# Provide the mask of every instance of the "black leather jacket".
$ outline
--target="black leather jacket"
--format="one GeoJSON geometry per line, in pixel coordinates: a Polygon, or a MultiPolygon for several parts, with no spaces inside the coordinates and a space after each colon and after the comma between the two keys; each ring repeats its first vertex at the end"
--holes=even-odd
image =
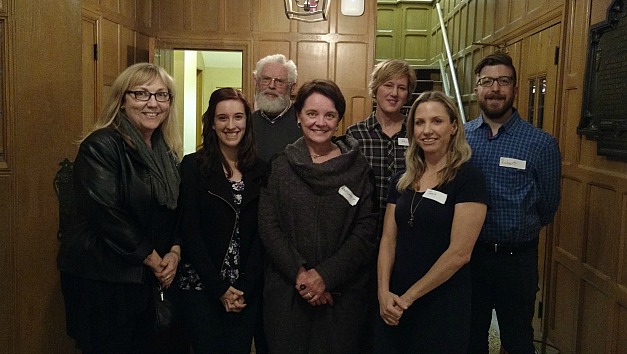
{"type": "Polygon", "coordinates": [[[77,207],[77,220],[63,236],[57,258],[57,265],[60,271],[89,279],[125,283],[145,283],[149,270],[142,262],[155,248],[162,257],[172,245],[180,243],[175,238],[176,211],[157,204],[151,188],[151,173],[136,151],[126,144],[119,133],[111,128],[103,128],[92,133],[81,144],[74,166],[74,184],[76,189],[77,207]]]}

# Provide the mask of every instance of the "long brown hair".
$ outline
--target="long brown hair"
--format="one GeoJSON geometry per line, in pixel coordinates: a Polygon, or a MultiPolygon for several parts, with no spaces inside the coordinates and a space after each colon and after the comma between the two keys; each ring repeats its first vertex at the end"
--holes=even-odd
{"type": "Polygon", "coordinates": [[[236,100],[241,102],[244,107],[246,118],[246,127],[242,139],[238,145],[237,160],[237,167],[243,173],[251,168],[257,158],[257,151],[253,133],[252,120],[252,113],[249,103],[241,92],[232,88],[221,88],[214,91],[210,97],[208,107],[202,118],[203,127],[202,132],[203,141],[201,149],[198,151],[201,169],[204,173],[209,174],[212,167],[215,163],[219,161],[225,169],[229,178],[232,176],[233,172],[221,150],[219,144],[219,139],[216,132],[213,128],[216,110],[218,103],[228,100],[236,100]]]}

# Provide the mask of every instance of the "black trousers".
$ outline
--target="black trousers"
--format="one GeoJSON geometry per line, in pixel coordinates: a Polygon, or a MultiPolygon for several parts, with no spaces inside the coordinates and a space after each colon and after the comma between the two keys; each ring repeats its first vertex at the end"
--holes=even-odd
{"type": "Polygon", "coordinates": [[[63,294],[65,307],[67,331],[68,335],[76,340],[77,347],[84,353],[155,353],[154,308],[151,302],[151,289],[150,284],[132,284],[110,283],[81,278],[65,273],[61,273],[61,286],[63,294]]]}
{"type": "Polygon", "coordinates": [[[517,245],[495,247],[494,244],[482,244],[478,242],[474,249],[470,263],[472,276],[472,295],[471,340],[469,354],[488,354],[488,333],[491,322],[492,308],[496,311],[500,333],[501,345],[511,354],[534,354],[532,321],[534,313],[534,307],[538,285],[538,240],[533,241],[517,245]]]}

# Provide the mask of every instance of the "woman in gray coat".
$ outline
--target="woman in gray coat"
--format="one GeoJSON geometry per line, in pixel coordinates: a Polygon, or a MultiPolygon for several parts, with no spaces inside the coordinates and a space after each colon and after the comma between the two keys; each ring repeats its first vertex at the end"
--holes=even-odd
{"type": "Polygon", "coordinates": [[[267,189],[262,190],[259,211],[260,235],[267,254],[264,294],[264,311],[265,329],[271,353],[354,353],[359,351],[359,340],[366,318],[363,310],[366,300],[367,268],[375,261],[376,238],[376,218],[373,176],[367,161],[360,151],[356,140],[350,136],[334,137],[346,106],[343,95],[335,83],[327,80],[313,80],[304,84],[299,90],[294,104],[299,125],[303,132],[303,137],[287,147],[272,163],[272,170],[267,189]]]}

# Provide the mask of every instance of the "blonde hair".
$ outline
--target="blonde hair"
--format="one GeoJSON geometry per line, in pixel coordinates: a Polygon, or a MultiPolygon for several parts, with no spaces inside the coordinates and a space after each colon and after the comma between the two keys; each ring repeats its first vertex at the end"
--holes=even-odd
{"type": "Polygon", "coordinates": [[[466,140],[462,121],[453,101],[440,91],[428,91],[422,93],[415,101],[412,106],[408,116],[407,129],[407,137],[409,141],[409,146],[405,153],[406,169],[399,180],[396,187],[398,191],[402,191],[410,187],[416,183],[425,172],[424,152],[420,147],[414,138],[414,127],[415,111],[420,104],[427,102],[437,102],[443,105],[449,115],[451,122],[457,125],[456,133],[451,137],[448,148],[445,167],[438,174],[438,186],[447,183],[453,179],[461,165],[470,159],[471,155],[471,149],[466,140]]]}
{"type": "Polygon", "coordinates": [[[417,84],[416,74],[415,71],[406,61],[398,59],[389,59],[376,64],[371,74],[369,85],[369,94],[374,98],[379,87],[388,81],[400,78],[407,78],[408,87],[407,87],[409,96],[411,96],[417,84]]]}
{"type": "Polygon", "coordinates": [[[106,99],[101,113],[92,128],[86,136],[99,129],[110,126],[120,132],[125,141],[131,142],[130,137],[119,129],[120,123],[118,114],[122,108],[127,91],[134,87],[152,82],[157,79],[161,79],[165,84],[171,96],[170,105],[167,116],[161,124],[159,128],[170,151],[176,154],[180,157],[182,150],[182,141],[178,123],[177,112],[175,108],[176,92],[174,81],[172,77],[162,68],[150,63],[137,63],[124,70],[116,79],[112,84],[110,94],[106,99]]]}

